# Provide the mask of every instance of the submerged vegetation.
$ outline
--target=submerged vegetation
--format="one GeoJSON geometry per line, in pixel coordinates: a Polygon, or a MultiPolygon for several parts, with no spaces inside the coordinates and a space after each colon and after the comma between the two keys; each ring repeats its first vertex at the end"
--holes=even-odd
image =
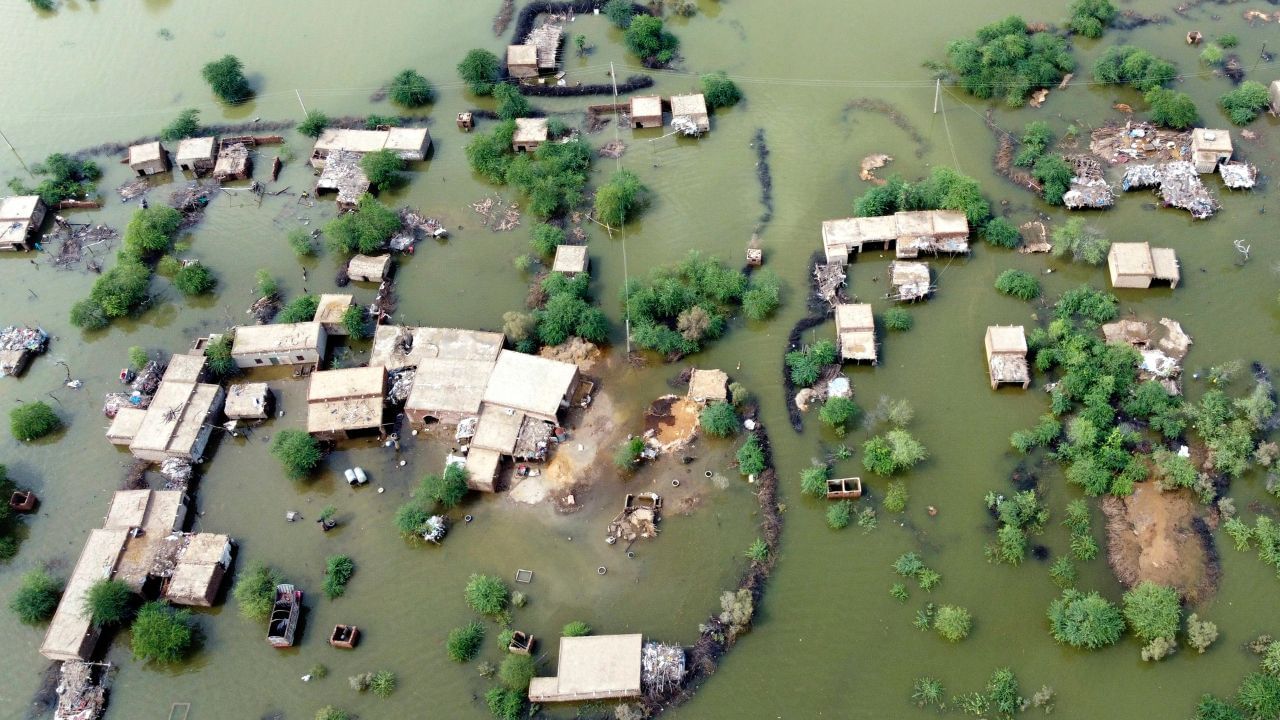
{"type": "MultiPolygon", "coordinates": [[[[1004,96],[1007,106],[1022,107],[1031,91],[1058,85],[1066,73],[1076,68],[1064,38],[1050,32],[1029,30],[1027,23],[1019,16],[1010,16],[979,29],[975,38],[951,41],[947,48],[948,63],[958,76],[961,87],[973,95],[983,99],[1004,96]]],[[[1081,26],[1091,32],[1096,18],[1087,10],[1080,14],[1081,26]]]]}
{"type": "Polygon", "coordinates": [[[45,204],[55,208],[61,201],[87,198],[96,192],[96,182],[101,176],[101,170],[94,162],[58,153],[47,156],[44,162],[31,167],[31,173],[42,178],[34,187],[25,185],[19,178],[12,178],[7,185],[17,195],[38,195],[45,204]]]}
{"type": "Polygon", "coordinates": [[[253,92],[243,71],[243,64],[236,56],[228,54],[218,60],[207,63],[202,69],[202,76],[219,99],[228,104],[239,104],[245,102],[252,96],[253,92]]]}

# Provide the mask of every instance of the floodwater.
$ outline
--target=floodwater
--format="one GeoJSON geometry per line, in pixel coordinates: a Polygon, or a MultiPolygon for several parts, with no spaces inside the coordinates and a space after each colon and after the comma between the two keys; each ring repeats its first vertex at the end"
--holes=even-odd
{"type": "MultiPolygon", "coordinates": [[[[768,265],[786,281],[785,306],[769,323],[736,322],[725,338],[680,366],[614,367],[604,377],[619,429],[638,430],[640,409],[686,364],[726,368],[760,397],[787,503],[781,558],[753,628],[679,717],[911,717],[911,679],[932,674],[953,694],[981,688],[993,667],[1012,666],[1028,696],[1043,683],[1056,689],[1056,715],[1067,718],[1187,716],[1200,692],[1230,693],[1254,661],[1241,644],[1277,628],[1271,602],[1277,579],[1257,558],[1223,547],[1220,592],[1195,610],[1218,624],[1222,638],[1203,656],[1185,650],[1160,664],[1143,664],[1134,639],[1092,654],[1061,648],[1048,637],[1043,611],[1055,593],[1042,560],[1015,568],[987,564],[981,548],[993,535],[981,498],[989,490],[1006,490],[1015,458],[1006,439],[1048,406],[1040,389],[989,391],[980,347],[986,324],[1033,322],[1031,306],[995,294],[991,282],[1007,266],[1041,273],[1049,296],[1083,282],[1105,285],[1105,271],[980,246],[970,258],[935,263],[938,296],[915,308],[912,331],[884,336],[880,367],[850,369],[859,403],[870,409],[882,395],[911,400],[930,459],[906,478],[912,497],[904,519],[881,513],[878,530],[830,531],[819,503],[798,494],[797,471],[841,442],[810,419],[801,436],[788,427],[778,368],[788,331],[804,313],[808,257],[820,247],[819,222],[844,215],[866,185],[856,178],[859,158],[880,151],[896,158],[883,173],[915,178],[939,163],[960,167],[1018,223],[1050,209],[990,172],[994,141],[978,101],[946,91],[938,115],[926,61],[942,58],[944,43],[1017,9],[1037,20],[1061,21],[1063,8],[1010,2],[776,3],[701,0],[699,16],[671,23],[683,42],[681,70],[657,77],[663,95],[695,86],[695,73],[723,68],[738,78],[747,102],[714,117],[712,134],[696,142],[622,130],[630,148],[620,161],[653,189],[653,205],[621,238],[590,234],[593,288],[624,343],[617,295],[625,279],[699,249],[737,263],[761,213],[752,136],[763,127],[771,153],[775,216],[760,233],[768,265]],[[954,647],[910,627],[923,592],[902,605],[888,597],[893,557],[915,549],[945,578],[928,600],[967,606],[976,618],[971,637],[954,647]],[[917,140],[882,115],[846,109],[860,97],[891,103],[914,129],[917,140]]],[[[481,676],[445,658],[447,630],[471,618],[460,593],[469,573],[536,572],[514,626],[537,634],[550,672],[559,627],[580,618],[600,632],[630,632],[686,644],[743,567],[757,518],[749,486],[739,480],[719,491],[702,474],[725,469],[726,443],[699,446],[691,465],[648,469],[625,485],[606,467],[573,515],[500,497],[472,498],[463,508],[476,522],[456,526],[442,548],[410,546],[395,535],[391,516],[422,474],[439,469],[445,446],[414,437],[401,453],[360,445],[331,457],[322,477],[302,485],[282,478],[265,442],[278,429],[301,426],[301,386],[282,378],[286,413],[246,440],[224,439],[200,473],[197,528],[235,536],[241,559],[269,562],[310,593],[300,647],[283,653],[266,647],[261,626],[240,619],[233,603],[198,613],[203,646],[187,664],[159,669],[134,663],[121,636],[105,655],[117,665],[109,718],[165,718],[175,703],[190,703],[190,720],[273,715],[304,719],[329,702],[364,717],[486,717],[481,676]],[[681,476],[703,502],[688,518],[671,513],[658,540],[637,545],[634,560],[599,540],[624,491],[664,487],[681,476]],[[351,554],[358,568],[344,598],[320,599],[324,556],[351,554]],[[398,673],[400,688],[388,701],[350,691],[345,677],[382,668],[398,673]],[[324,634],[336,622],[359,624],[365,640],[353,653],[328,648],[324,634]],[[313,518],[326,503],[338,506],[342,529],[324,536],[309,522],[287,524],[287,509],[313,518]],[[386,492],[348,489],[339,470],[358,462],[386,492]],[[299,681],[316,662],[330,668],[324,680],[299,681]]],[[[337,116],[391,111],[368,97],[402,67],[414,66],[435,83],[440,97],[428,110],[436,149],[404,189],[383,199],[445,219],[453,237],[423,246],[400,267],[398,322],[499,329],[503,312],[521,307],[528,281],[510,262],[527,247],[527,225],[505,234],[485,230],[467,205],[495,191],[470,175],[453,115],[477,104],[458,83],[453,67],[468,48],[505,46],[490,28],[499,3],[277,1],[196,3],[65,0],[53,15],[13,0],[0,6],[5,42],[0,128],[29,165],[49,154],[153,134],[183,107],[199,107],[205,122],[299,120],[303,105],[337,116]],[[259,96],[239,109],[218,108],[198,76],[200,65],[227,52],[242,58],[259,96]]],[[[52,561],[66,572],[120,481],[128,457],[105,442],[100,405],[131,345],[180,352],[197,335],[244,321],[256,268],[271,270],[287,295],[328,290],[338,262],[330,253],[309,261],[306,283],[283,237],[302,217],[314,227],[333,214],[331,200],[307,209],[288,195],[258,201],[242,190],[218,198],[185,242],[220,278],[216,296],[189,302],[158,278],[159,307],[103,333],[81,333],[66,322],[68,305],[88,292],[93,275],[0,258],[0,320],[41,325],[58,338],[22,380],[0,383],[4,403],[53,395],[69,427],[56,438],[27,446],[0,438],[9,473],[44,501],[19,556],[0,571],[0,596],[8,596],[25,570],[52,561]],[[59,359],[86,387],[71,391],[59,359]]],[[[1207,223],[1147,206],[1153,198],[1138,192],[1090,220],[1114,240],[1148,240],[1176,247],[1184,271],[1178,290],[1120,291],[1125,313],[1178,319],[1194,338],[1190,370],[1235,358],[1275,363],[1278,353],[1277,250],[1266,212],[1277,208],[1266,182],[1253,194],[1220,193],[1224,210],[1207,223]],[[1236,238],[1252,246],[1251,261],[1237,265],[1236,238]]],[[[1214,102],[1229,81],[1206,74],[1182,39],[1187,30],[1240,36],[1240,55],[1250,67],[1272,28],[1246,26],[1241,5],[1201,5],[1179,19],[1168,0],[1124,4],[1174,21],[1075,43],[1083,67],[1106,46],[1129,41],[1176,60],[1208,125],[1226,125],[1214,102]]],[[[1032,119],[1048,119],[1058,133],[1116,117],[1112,102],[1142,103],[1131,91],[1082,84],[1053,94],[1041,110],[995,108],[994,122],[1013,132],[1032,119]]],[[[37,653],[44,629],[10,625],[0,663],[0,717],[24,717],[47,664],[37,653]]],[[[566,64],[575,78],[603,83],[610,61],[638,72],[602,18],[583,17],[571,27],[597,49],[566,64]]],[[[133,209],[113,196],[128,170],[104,156],[106,208],[71,217],[123,227],[133,209]]],[[[1277,122],[1266,116],[1251,126],[1261,139],[1236,145],[1268,178],[1277,171],[1277,122]]],[[[851,292],[867,300],[881,297],[887,260],[867,255],[850,267],[851,292]]],[[[1053,467],[1041,470],[1042,486],[1056,515],[1077,494],[1053,467]]],[[[1255,471],[1231,487],[1238,506],[1274,507],[1255,471]]],[[[1082,568],[1081,584],[1117,599],[1121,590],[1100,558],[1082,568]]],[[[274,189],[310,187],[309,167],[292,161],[274,189]]],[[[534,100],[548,111],[573,113],[584,100],[534,100]]],[[[0,151],[0,178],[23,174],[17,156],[0,151]]],[[[1040,540],[1056,554],[1067,549],[1056,523],[1040,540]]],[[[308,139],[289,133],[289,149],[305,159],[308,139]]],[[[498,661],[493,625],[480,660],[498,661]]],[[[1274,73],[1264,64],[1248,74],[1266,84],[1274,73]]],[[[605,159],[596,163],[596,182],[614,169],[605,159]]],[[[883,479],[866,478],[872,496],[883,494],[883,479]]],[[[807,334],[812,340],[833,334],[830,323],[807,334]]],[[[856,458],[836,470],[859,472],[856,458]]],[[[612,125],[591,142],[613,139],[612,125]]]]}

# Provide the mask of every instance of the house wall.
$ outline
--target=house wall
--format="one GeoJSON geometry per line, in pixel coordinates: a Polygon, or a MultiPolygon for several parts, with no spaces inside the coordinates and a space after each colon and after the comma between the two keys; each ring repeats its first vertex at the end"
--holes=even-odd
{"type": "Polygon", "coordinates": [[[660,116],[634,116],[632,119],[632,128],[658,128],[662,127],[662,117],[660,116]]]}
{"type": "Polygon", "coordinates": [[[145,176],[163,173],[169,169],[169,163],[167,154],[163,154],[159,160],[134,164],[129,167],[139,176],[145,176]]]}
{"type": "Polygon", "coordinates": [[[468,414],[457,412],[450,412],[434,411],[416,408],[412,408],[405,406],[405,412],[411,423],[418,428],[424,428],[427,424],[427,418],[432,418],[437,422],[444,424],[455,425],[461,422],[468,414]]]}
{"type": "Polygon", "coordinates": [[[1110,277],[1112,286],[1118,288],[1129,288],[1144,289],[1151,287],[1152,277],[1148,275],[1118,274],[1113,268],[1110,272],[1110,277]]]}
{"type": "Polygon", "coordinates": [[[517,152],[533,152],[540,146],[541,142],[537,141],[513,141],[513,149],[517,152]]]}
{"type": "Polygon", "coordinates": [[[324,356],[326,347],[326,338],[322,338],[318,347],[253,353],[234,354],[233,359],[240,368],[268,367],[274,365],[297,365],[316,364],[320,363],[324,356]]]}

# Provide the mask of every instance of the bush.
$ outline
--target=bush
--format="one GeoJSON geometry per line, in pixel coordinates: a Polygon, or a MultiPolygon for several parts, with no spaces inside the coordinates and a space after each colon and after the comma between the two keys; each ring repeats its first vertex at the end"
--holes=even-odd
{"type": "Polygon", "coordinates": [[[727,75],[723,70],[714,73],[701,75],[701,83],[703,92],[708,108],[713,110],[723,107],[729,107],[738,103],[742,97],[742,93],[738,87],[727,75]]]}
{"type": "Polygon", "coordinates": [[[326,558],[326,567],[323,588],[326,597],[331,600],[335,599],[345,593],[345,587],[354,573],[354,561],[347,555],[331,555],[326,558]]]}
{"type": "Polygon", "coordinates": [[[497,102],[496,113],[501,120],[512,120],[529,116],[531,112],[531,105],[515,84],[498,84],[494,89],[493,94],[497,102]]]}
{"type": "Polygon", "coordinates": [[[212,373],[220,377],[226,377],[238,373],[238,367],[231,354],[232,346],[232,335],[225,334],[210,343],[205,348],[206,361],[212,373]]]}
{"type": "Polygon", "coordinates": [[[480,49],[470,50],[457,67],[461,79],[466,83],[473,94],[480,95],[490,95],[493,91],[494,85],[499,79],[501,66],[498,57],[488,50],[480,49]]]}
{"type": "Polygon", "coordinates": [[[1000,292],[1027,301],[1035,299],[1041,295],[1041,286],[1037,278],[1027,272],[1011,269],[1002,272],[998,277],[995,283],[995,289],[1000,292]]]}
{"type": "Polygon", "coordinates": [[[327,705],[318,710],[315,716],[315,720],[351,720],[350,714],[343,710],[337,708],[331,705],[327,705]]]}
{"type": "Polygon", "coordinates": [[[827,524],[831,529],[838,530],[843,529],[850,524],[852,517],[852,503],[848,500],[842,500],[829,506],[826,515],[827,524]]]}
{"type": "Polygon", "coordinates": [[[909,496],[905,483],[901,481],[893,481],[888,484],[883,504],[884,509],[891,512],[904,513],[909,496]]]}
{"type": "Polygon", "coordinates": [[[174,276],[173,283],[184,295],[192,296],[205,294],[211,291],[218,283],[210,270],[198,261],[186,265],[174,276]]]}
{"type": "Polygon", "coordinates": [[[739,419],[732,405],[725,402],[718,402],[707,405],[701,412],[699,418],[700,425],[708,434],[718,437],[729,437],[738,431],[740,427],[739,419]]]}
{"type": "Polygon", "coordinates": [[[924,446],[903,429],[893,429],[882,435],[873,437],[863,444],[863,465],[868,471],[885,476],[894,475],[909,469],[928,457],[924,446]]]}
{"type": "Polygon", "coordinates": [[[673,358],[699,351],[705,341],[719,337],[727,328],[727,315],[740,303],[749,285],[747,277],[739,271],[727,269],[718,259],[691,251],[687,258],[676,266],[654,269],[646,281],[630,281],[624,289],[624,301],[631,316],[633,341],[642,348],[651,349],[673,358]]]}
{"type": "Polygon", "coordinates": [[[489,688],[485,695],[486,704],[491,713],[500,720],[521,720],[525,713],[526,693],[499,686],[489,688]]]}
{"type": "Polygon", "coordinates": [[[753,542],[744,553],[745,557],[755,563],[764,563],[768,558],[769,554],[769,550],[768,546],[763,539],[758,537],[753,542]]]}
{"type": "Polygon", "coordinates": [[[1191,613],[1187,619],[1187,628],[1188,644],[1202,654],[1207,650],[1218,637],[1218,630],[1216,624],[1210,621],[1201,621],[1197,613],[1191,613]]]}
{"type": "Polygon", "coordinates": [[[1116,8],[1107,0],[1074,0],[1068,8],[1071,15],[1069,25],[1074,32],[1089,38],[1097,38],[1102,36],[1105,28],[1111,24],[1117,13],[1116,8]]]}
{"type": "Polygon", "coordinates": [[[814,465],[801,471],[801,490],[803,494],[821,498],[826,496],[827,489],[827,481],[830,476],[830,468],[825,465],[814,465]]]}
{"type": "Polygon", "coordinates": [[[905,331],[910,330],[914,322],[912,314],[904,308],[895,307],[887,310],[882,317],[882,322],[887,329],[894,331],[905,331]]]}
{"type": "Polygon", "coordinates": [[[388,698],[394,691],[397,685],[397,679],[394,672],[386,670],[382,670],[374,673],[370,682],[370,690],[378,697],[382,699],[388,698]]]}
{"type": "Polygon", "coordinates": [[[975,38],[952,41],[947,47],[948,61],[959,77],[961,86],[974,96],[985,99],[1003,95],[1008,105],[1018,107],[1025,103],[1027,95],[1036,89],[1056,86],[1065,74],[1074,70],[1075,65],[1065,39],[1048,32],[1029,32],[1025,21],[1016,15],[980,28],[975,38]]]}
{"type": "Polygon", "coordinates": [[[302,295],[287,303],[275,317],[275,323],[292,323],[309,322],[313,320],[318,309],[319,297],[314,295],[302,295]]]}
{"type": "Polygon", "coordinates": [[[504,582],[497,577],[479,574],[471,574],[464,593],[468,605],[477,613],[489,616],[496,616],[506,609],[509,599],[509,592],[504,582]]]}
{"type": "Polygon", "coordinates": [[[1222,65],[1225,59],[1225,53],[1222,47],[1213,43],[1207,43],[1200,53],[1200,59],[1205,65],[1216,66],[1222,65]]]}
{"type": "Polygon", "coordinates": [[[648,190],[634,173],[624,168],[615,172],[608,182],[597,190],[594,202],[595,213],[598,220],[609,226],[623,226],[628,219],[633,219],[636,211],[644,207],[647,202],[648,190]]]}
{"type": "Polygon", "coordinates": [[[626,470],[633,470],[637,467],[645,447],[645,443],[643,438],[637,437],[629,439],[620,446],[616,452],[614,458],[614,463],[619,469],[626,470]]]}
{"type": "Polygon", "coordinates": [[[1142,93],[1167,86],[1177,77],[1177,69],[1173,63],[1153,55],[1147,51],[1130,45],[1122,45],[1106,49],[1093,66],[1093,76],[1096,81],[1109,84],[1127,84],[1142,93]]]}
{"type": "Polygon", "coordinates": [[[1059,587],[1065,589],[1074,586],[1078,576],[1076,569],[1069,556],[1063,555],[1058,558],[1050,567],[1049,573],[1052,581],[1059,587]]]}
{"type": "Polygon", "coordinates": [[[507,173],[514,158],[512,147],[515,125],[513,121],[505,121],[498,124],[490,134],[478,133],[465,147],[465,153],[472,169],[490,182],[501,185],[507,183],[507,173]]]}
{"type": "Polygon", "coordinates": [[[1239,125],[1245,125],[1253,121],[1269,104],[1269,97],[1267,87],[1257,81],[1245,81],[1237,88],[1222,95],[1219,101],[1220,105],[1227,114],[1232,123],[1239,125]]]}
{"type": "Polygon", "coordinates": [[[1120,610],[1095,591],[1086,594],[1074,589],[1069,589],[1052,602],[1048,610],[1051,634],[1057,642],[1079,648],[1096,649],[1113,644],[1119,639],[1125,628],[1125,622],[1120,610]]]}
{"type": "Polygon", "coordinates": [[[421,497],[429,498],[446,508],[453,508],[460,503],[468,491],[467,483],[469,475],[465,468],[452,464],[447,466],[442,476],[428,475],[424,478],[420,486],[419,493],[421,497]]]}
{"type": "Polygon", "coordinates": [[[809,387],[817,381],[823,368],[836,361],[836,348],[834,342],[827,340],[817,342],[798,351],[787,352],[784,359],[789,369],[792,382],[798,386],[809,387]]]}
{"type": "Polygon", "coordinates": [[[947,167],[936,167],[927,178],[915,183],[907,183],[900,180],[890,180],[886,185],[873,188],[854,202],[854,213],[858,216],[885,216],[901,211],[944,209],[964,212],[971,227],[982,228],[991,214],[989,204],[982,196],[980,186],[976,180],[947,167]]]}
{"type": "Polygon", "coordinates": [[[304,120],[297,127],[298,131],[303,135],[317,139],[330,124],[331,120],[327,114],[317,109],[307,110],[304,120]]]}
{"type": "Polygon", "coordinates": [[[298,256],[310,256],[315,254],[315,245],[313,244],[311,234],[302,227],[292,229],[287,235],[287,242],[293,250],[298,256]]]}
{"type": "Polygon", "coordinates": [[[61,420],[49,405],[43,401],[23,402],[10,410],[10,421],[11,433],[15,439],[22,441],[34,440],[45,436],[59,429],[62,425],[61,420]]]}
{"type": "Polygon", "coordinates": [[[573,637],[587,636],[591,633],[591,629],[589,625],[582,621],[572,621],[564,626],[562,630],[562,636],[573,637]]]}
{"type": "Polygon", "coordinates": [[[938,608],[933,621],[933,627],[940,637],[950,642],[958,642],[966,638],[971,630],[972,620],[970,614],[965,608],[949,605],[943,605],[938,608]]]}
{"type": "Polygon", "coordinates": [[[825,424],[833,428],[838,436],[843,436],[847,430],[849,425],[857,420],[861,413],[860,409],[853,400],[845,397],[833,397],[828,398],[819,411],[819,418],[825,424]]]}
{"type": "Polygon", "coordinates": [[[398,214],[379,202],[371,195],[366,193],[358,200],[356,211],[342,214],[325,225],[323,231],[331,247],[337,252],[352,254],[357,252],[368,254],[375,253],[385,247],[386,243],[402,226],[402,222],[398,214]]]}
{"type": "Polygon", "coordinates": [[[1021,236],[1017,227],[1003,217],[993,217],[983,227],[982,234],[987,243],[994,246],[1012,249],[1017,247],[1021,241],[1021,236]]]}
{"type": "Polygon", "coordinates": [[[394,522],[397,529],[403,536],[417,536],[423,532],[431,516],[429,508],[419,500],[412,500],[399,506],[396,512],[394,522]]]}
{"type": "Polygon", "coordinates": [[[229,54],[218,60],[208,63],[202,68],[202,76],[219,99],[229,104],[238,104],[247,101],[252,95],[252,90],[243,72],[243,63],[236,57],[229,54]]]}
{"type": "Polygon", "coordinates": [[[272,276],[268,270],[261,268],[255,272],[255,282],[257,293],[261,296],[272,296],[277,294],[279,289],[278,283],[272,276]]]}
{"type": "Polygon", "coordinates": [[[1069,219],[1066,223],[1052,230],[1053,253],[1061,258],[1070,255],[1074,261],[1087,263],[1093,265],[1099,265],[1106,261],[1110,243],[1099,231],[1086,225],[1085,220],[1077,217],[1069,219]]]}
{"type": "Polygon", "coordinates": [[[56,153],[49,156],[44,162],[32,167],[31,173],[45,178],[33,188],[21,184],[16,178],[10,181],[10,187],[15,193],[39,195],[45,204],[51,206],[57,205],[62,200],[86,197],[95,190],[95,181],[101,177],[101,169],[91,161],[77,159],[61,153],[56,153]]]}
{"type": "Polygon", "coordinates": [[[511,154],[509,138],[501,126],[495,133],[508,140],[499,164],[506,163],[504,180],[519,189],[528,199],[528,209],[536,216],[545,218],[576,207],[581,201],[594,153],[591,147],[581,139],[565,142],[543,143],[534,153],[511,154]]]}
{"type": "Polygon", "coordinates": [[[743,295],[742,300],[743,313],[749,319],[755,321],[761,321],[766,319],[774,313],[780,304],[780,285],[776,274],[769,270],[761,270],[751,277],[748,289],[743,295]]]}
{"type": "Polygon", "coordinates": [[[365,308],[358,305],[352,305],[345,309],[341,318],[342,325],[352,339],[361,340],[368,339],[372,334],[365,308]]]}
{"type": "Polygon", "coordinates": [[[182,216],[176,209],[165,205],[153,205],[147,208],[136,211],[127,225],[123,243],[127,253],[137,259],[168,251],[171,248],[174,236],[180,227],[182,216]]]}
{"type": "Polygon", "coordinates": [[[318,466],[323,456],[318,441],[303,430],[281,430],[273,438],[271,444],[271,453],[280,460],[288,477],[295,480],[305,478],[318,466]]]}
{"type": "Polygon", "coordinates": [[[756,435],[751,434],[737,452],[736,456],[740,473],[745,476],[757,476],[766,469],[766,464],[764,452],[756,435]]]}
{"type": "Polygon", "coordinates": [[[372,187],[379,191],[389,190],[397,186],[401,180],[400,172],[405,168],[405,160],[391,150],[385,149],[365,154],[360,161],[362,169],[369,180],[372,187]]]}
{"type": "Polygon", "coordinates": [[[1198,112],[1193,101],[1187,93],[1161,88],[1157,88],[1147,92],[1144,97],[1149,106],[1151,122],[1174,129],[1181,130],[1194,126],[1198,119],[1198,112]]]}
{"type": "Polygon", "coordinates": [[[153,601],[142,605],[130,629],[132,653],[136,659],[168,664],[182,660],[188,652],[194,638],[192,623],[192,613],[188,610],[178,610],[162,601],[153,601]]]}
{"type": "Polygon", "coordinates": [[[1069,190],[1074,171],[1071,164],[1067,162],[1063,156],[1056,154],[1042,156],[1037,160],[1033,168],[1032,174],[1042,185],[1042,198],[1051,205],[1063,205],[1063,195],[1069,190]]]}
{"type": "Polygon", "coordinates": [[[199,109],[189,108],[181,111],[176,119],[160,131],[160,139],[171,142],[195,136],[200,131],[199,118],[199,109]]]}
{"type": "Polygon", "coordinates": [[[565,242],[565,233],[561,228],[545,223],[538,223],[532,227],[530,244],[533,250],[540,256],[547,257],[554,255],[557,247],[565,242]]]}
{"type": "Polygon", "coordinates": [[[531,678],[536,674],[536,665],[534,659],[528,655],[514,654],[508,654],[500,664],[498,674],[499,679],[508,689],[521,692],[527,691],[531,678]]]}
{"type": "Polygon", "coordinates": [[[415,108],[423,106],[432,102],[434,98],[434,91],[430,83],[421,75],[413,69],[405,69],[397,74],[392,80],[389,90],[389,97],[395,103],[404,107],[415,108]]]}
{"type": "Polygon", "coordinates": [[[1259,720],[1273,718],[1280,716],[1280,678],[1268,674],[1255,672],[1246,676],[1242,682],[1237,692],[1236,701],[1239,706],[1249,713],[1250,717],[1259,720]]]}
{"type": "Polygon", "coordinates": [[[624,30],[630,25],[635,12],[631,0],[609,0],[603,5],[602,12],[619,28],[624,30]]]}
{"type": "Polygon", "coordinates": [[[274,602],[276,586],[284,582],[283,576],[260,562],[254,561],[240,573],[232,592],[240,613],[243,617],[256,622],[263,622],[268,619],[274,602]]]}
{"type": "Polygon", "coordinates": [[[1171,639],[1176,635],[1181,623],[1181,607],[1177,592],[1171,587],[1161,585],[1148,581],[1144,581],[1124,595],[1124,616],[1134,635],[1144,642],[1151,642],[1160,638],[1171,639]]]}
{"type": "Polygon", "coordinates": [[[678,39],[664,28],[663,21],[659,18],[647,15],[635,15],[624,32],[624,41],[630,51],[642,59],[653,60],[664,65],[671,61],[678,46],[678,39]]]}
{"type": "Polygon", "coordinates": [[[32,570],[23,575],[20,587],[10,599],[9,606],[23,624],[34,624],[49,619],[57,608],[62,589],[61,583],[42,570],[32,570]]]}
{"type": "Polygon", "coordinates": [[[447,649],[449,657],[455,662],[464,663],[469,661],[478,653],[485,634],[485,628],[480,622],[472,621],[466,625],[452,629],[447,638],[447,649]]]}

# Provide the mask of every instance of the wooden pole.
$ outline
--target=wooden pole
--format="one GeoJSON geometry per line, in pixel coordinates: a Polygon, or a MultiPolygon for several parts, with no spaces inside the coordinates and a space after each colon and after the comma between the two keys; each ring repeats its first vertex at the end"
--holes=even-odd
{"type": "Polygon", "coordinates": [[[9,140],[2,130],[0,130],[0,138],[2,138],[11,151],[19,161],[23,168],[28,174],[28,175],[34,179],[34,175],[16,149],[9,140]]]}
{"type": "MultiPolygon", "coordinates": [[[[620,228],[622,240],[623,253],[624,275],[625,284],[629,286],[629,273],[625,230],[620,228]]],[[[629,305],[628,303],[625,309],[624,325],[628,356],[632,351],[631,342],[629,305]]],[[[618,95],[614,63],[610,61],[610,72],[613,90],[613,101],[616,114],[618,102],[618,95]]],[[[615,141],[620,142],[620,132],[619,128],[620,116],[615,121],[615,141]]],[[[621,161],[619,156],[616,160],[616,167],[621,170],[621,161]]]]}
{"type": "Polygon", "coordinates": [[[935,96],[934,104],[933,109],[933,114],[937,114],[939,109],[940,93],[940,78],[936,79],[935,96]]]}
{"type": "Polygon", "coordinates": [[[306,109],[298,89],[295,89],[295,93],[305,116],[308,110],[306,109]]]}

